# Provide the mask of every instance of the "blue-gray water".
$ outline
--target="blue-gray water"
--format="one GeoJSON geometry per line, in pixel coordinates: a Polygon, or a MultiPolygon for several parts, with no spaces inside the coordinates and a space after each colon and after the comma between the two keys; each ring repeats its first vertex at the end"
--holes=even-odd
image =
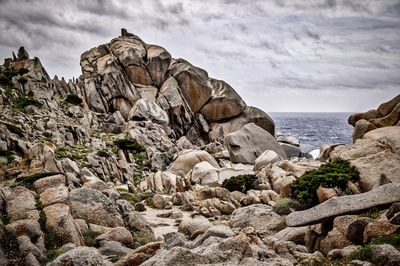
{"type": "Polygon", "coordinates": [[[352,135],[353,127],[347,123],[347,119],[353,113],[303,113],[299,112],[295,113],[291,112],[271,112],[273,113],[268,113],[275,122],[276,129],[281,131],[284,135],[289,136],[287,135],[293,136],[300,140],[301,149],[305,152],[309,152],[316,149],[319,149],[322,144],[327,144],[329,145],[337,143],[352,143],[352,135]]]}

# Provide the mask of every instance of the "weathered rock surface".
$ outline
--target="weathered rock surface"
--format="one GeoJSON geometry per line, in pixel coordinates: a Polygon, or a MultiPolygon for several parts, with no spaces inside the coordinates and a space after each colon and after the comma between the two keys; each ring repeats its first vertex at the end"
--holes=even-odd
{"type": "Polygon", "coordinates": [[[159,124],[163,126],[167,126],[169,122],[169,120],[168,115],[155,103],[149,100],[141,99],[137,101],[129,112],[128,119],[131,120],[149,120],[155,123],[159,124]]]}
{"type": "MultiPolygon", "coordinates": [[[[390,146],[373,139],[367,138],[358,140],[352,145],[346,145],[336,146],[330,154],[330,158],[333,160],[337,158],[341,158],[345,160],[349,160],[352,165],[356,166],[360,173],[360,186],[363,191],[368,191],[380,184],[381,175],[384,174],[392,183],[400,183],[399,175],[397,174],[400,170],[400,155],[396,153],[392,152],[392,148],[390,146]]],[[[387,128],[382,128],[380,132],[385,132],[387,128]]],[[[377,136],[381,136],[379,133],[377,136]]],[[[373,131],[370,132],[372,135],[373,131]]],[[[383,135],[381,138],[384,139],[383,135]]]]}
{"type": "Polygon", "coordinates": [[[54,266],[65,265],[105,265],[102,258],[101,254],[98,252],[96,248],[90,247],[78,247],[71,250],[70,250],[63,254],[58,257],[52,262],[48,265],[54,266]]]}
{"type": "Polygon", "coordinates": [[[236,116],[243,112],[246,106],[245,102],[242,99],[231,86],[225,82],[220,80],[211,79],[212,90],[212,94],[209,100],[206,105],[204,105],[200,111],[209,121],[214,122],[219,121],[224,119],[228,119],[236,116]]]}
{"type": "Polygon", "coordinates": [[[370,122],[364,119],[361,119],[356,122],[354,130],[352,135],[353,139],[353,143],[354,142],[358,139],[362,138],[366,133],[372,130],[376,129],[376,126],[370,122]]]}
{"type": "Polygon", "coordinates": [[[252,227],[259,233],[267,234],[276,231],[277,227],[281,226],[284,221],[284,218],[274,212],[272,207],[267,205],[260,204],[253,205],[237,209],[232,214],[229,223],[232,227],[237,227],[241,228],[252,227]]]}
{"type": "Polygon", "coordinates": [[[245,163],[254,164],[255,160],[266,150],[272,150],[285,159],[287,158],[286,154],[274,137],[267,132],[263,129],[252,123],[246,125],[241,129],[235,132],[230,134],[225,137],[225,144],[229,151],[229,155],[232,162],[237,163],[245,163]]]}
{"type": "Polygon", "coordinates": [[[146,56],[147,60],[146,65],[152,80],[157,87],[160,88],[164,82],[166,78],[166,74],[171,61],[171,56],[168,51],[167,51],[162,47],[155,45],[146,45],[147,54],[146,56]]]}
{"type": "Polygon", "coordinates": [[[392,224],[387,220],[378,220],[376,221],[372,221],[366,225],[364,232],[364,244],[368,243],[374,239],[387,234],[390,234],[396,231],[400,226],[392,224]]]}
{"type": "Polygon", "coordinates": [[[377,110],[371,110],[367,112],[363,113],[354,114],[350,116],[348,122],[355,127],[353,134],[353,140],[360,138],[366,133],[375,128],[387,127],[392,126],[398,125],[400,118],[400,94],[391,100],[380,105],[377,110]]]}
{"type": "Polygon", "coordinates": [[[36,209],[35,193],[31,191],[24,187],[19,186],[15,188],[7,198],[6,209],[7,214],[11,221],[15,221],[23,219],[39,219],[39,213],[36,209]]]}
{"type": "Polygon", "coordinates": [[[388,244],[385,244],[381,245],[372,245],[371,248],[372,258],[376,260],[384,261],[390,265],[390,263],[396,264],[400,262],[400,251],[393,247],[392,245],[388,244]]]}
{"type": "Polygon", "coordinates": [[[182,59],[173,60],[169,68],[170,75],[174,77],[178,82],[180,88],[185,99],[194,113],[198,112],[211,96],[212,93],[211,84],[208,78],[208,73],[202,69],[199,68],[192,65],[188,62],[182,59]]]}
{"type": "Polygon", "coordinates": [[[367,133],[363,136],[363,139],[369,139],[378,141],[382,143],[384,143],[390,146],[395,153],[400,154],[400,126],[388,126],[390,127],[379,128],[371,131],[367,133]]]}
{"type": "Polygon", "coordinates": [[[168,169],[168,171],[177,174],[181,174],[185,175],[197,164],[201,162],[206,161],[210,163],[213,167],[219,168],[219,166],[217,162],[210,154],[205,151],[197,150],[185,150],[181,152],[178,155],[177,159],[172,163],[168,169]]]}
{"type": "Polygon", "coordinates": [[[273,120],[264,112],[256,107],[249,106],[238,116],[233,118],[226,122],[217,123],[219,122],[210,124],[212,130],[209,135],[212,140],[224,141],[225,136],[236,131],[240,129],[247,124],[252,123],[262,128],[267,131],[272,135],[276,134],[275,133],[275,124],[273,120]]]}
{"type": "Polygon", "coordinates": [[[83,245],[83,240],[80,233],[77,229],[74,222],[73,218],[70,213],[70,209],[68,205],[58,203],[45,207],[43,210],[46,216],[46,229],[51,232],[57,235],[67,243],[72,243],[78,246],[83,245]]]}
{"type": "Polygon", "coordinates": [[[286,222],[288,226],[300,226],[314,224],[332,219],[337,216],[354,213],[376,206],[390,204],[399,201],[400,195],[400,184],[387,184],[361,194],[345,196],[330,199],[314,207],[304,211],[293,212],[286,217],[286,222]]]}
{"type": "Polygon", "coordinates": [[[105,195],[98,191],[88,188],[80,188],[74,190],[70,192],[71,209],[72,213],[75,218],[80,218],[93,223],[106,226],[113,227],[123,226],[123,222],[121,217],[113,204],[105,195]]]}
{"type": "Polygon", "coordinates": [[[264,167],[279,161],[283,160],[281,156],[276,153],[275,151],[271,150],[266,150],[258,157],[257,158],[254,163],[254,170],[258,171],[262,169],[264,167]]]}

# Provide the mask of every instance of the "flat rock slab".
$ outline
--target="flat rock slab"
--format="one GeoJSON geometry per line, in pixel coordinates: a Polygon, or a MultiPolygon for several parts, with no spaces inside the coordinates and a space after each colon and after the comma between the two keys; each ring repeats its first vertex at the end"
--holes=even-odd
{"type": "Polygon", "coordinates": [[[360,194],[339,197],[330,199],[325,202],[307,210],[290,213],[286,218],[287,225],[291,227],[315,224],[330,220],[338,216],[352,213],[356,213],[372,207],[394,203],[400,201],[400,184],[387,184],[376,188],[368,192],[360,194]]]}

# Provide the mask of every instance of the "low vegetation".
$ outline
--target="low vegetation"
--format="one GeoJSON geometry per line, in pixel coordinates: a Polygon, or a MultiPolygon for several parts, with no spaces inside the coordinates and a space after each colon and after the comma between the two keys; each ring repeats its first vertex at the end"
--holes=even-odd
{"type": "Polygon", "coordinates": [[[94,246],[95,244],[95,239],[102,234],[99,232],[92,231],[88,230],[90,231],[85,232],[82,234],[84,241],[85,245],[88,246],[94,246]]]}
{"type": "Polygon", "coordinates": [[[38,221],[42,230],[44,234],[44,242],[46,250],[46,252],[47,262],[51,261],[66,251],[67,250],[65,250],[61,248],[64,243],[63,238],[56,234],[47,230],[46,225],[47,218],[45,213],[43,210],[42,204],[39,198],[40,197],[36,197],[36,207],[39,211],[39,217],[38,221]]]}
{"type": "Polygon", "coordinates": [[[375,264],[383,265],[386,261],[382,261],[374,260],[372,257],[371,246],[374,245],[390,244],[391,245],[399,250],[400,250],[400,233],[398,232],[387,235],[382,236],[372,241],[361,249],[351,254],[350,258],[353,260],[361,260],[365,261],[366,260],[371,262],[375,264]]]}
{"type": "Polygon", "coordinates": [[[15,102],[17,108],[22,109],[23,109],[27,106],[32,105],[38,107],[38,108],[42,106],[42,104],[37,101],[31,96],[23,96],[21,95],[13,101],[15,102]]]}
{"type": "Polygon", "coordinates": [[[0,164],[5,165],[6,165],[12,162],[13,160],[11,156],[12,156],[12,153],[10,151],[6,150],[0,149],[0,164]]]}
{"type": "Polygon", "coordinates": [[[245,193],[249,190],[254,188],[254,183],[257,179],[258,178],[254,175],[241,175],[233,177],[232,177],[228,179],[224,180],[222,186],[232,192],[233,191],[239,191],[245,193]]]}
{"type": "Polygon", "coordinates": [[[373,207],[369,209],[358,215],[361,217],[366,217],[374,219],[376,219],[380,217],[383,211],[381,210],[377,207],[373,207]]]}
{"type": "Polygon", "coordinates": [[[45,173],[39,173],[26,176],[17,177],[15,181],[11,186],[11,188],[13,188],[19,186],[23,186],[29,189],[33,189],[33,184],[36,180],[49,176],[60,174],[59,172],[47,172],[45,173]]]}
{"type": "Polygon", "coordinates": [[[292,185],[292,196],[300,202],[305,207],[311,207],[317,205],[319,202],[316,193],[317,188],[321,185],[326,188],[333,188],[337,187],[343,190],[345,190],[348,181],[350,180],[354,182],[358,181],[359,177],[359,174],[357,170],[354,166],[350,166],[350,162],[340,159],[338,159],[332,162],[329,162],[323,165],[318,169],[308,171],[301,177],[296,180],[292,185]]]}
{"type": "Polygon", "coordinates": [[[298,211],[303,209],[303,206],[297,201],[293,199],[289,198],[284,198],[277,201],[275,207],[274,205],[274,210],[277,214],[282,215],[287,215],[291,213],[293,211],[298,211]]]}
{"type": "Polygon", "coordinates": [[[134,154],[144,152],[146,151],[145,148],[140,145],[136,140],[130,139],[117,139],[119,140],[115,140],[114,143],[120,149],[125,151],[129,151],[134,154]]]}

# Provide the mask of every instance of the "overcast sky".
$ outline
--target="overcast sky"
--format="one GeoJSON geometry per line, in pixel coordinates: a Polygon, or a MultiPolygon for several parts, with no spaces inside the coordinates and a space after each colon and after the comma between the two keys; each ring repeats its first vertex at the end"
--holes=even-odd
{"type": "Polygon", "coordinates": [[[301,1],[291,0],[260,1],[254,0],[180,0],[146,0],[140,1],[100,0],[96,1],[40,0],[31,1],[13,0],[0,0],[0,58],[10,57],[12,51],[17,51],[19,46],[25,46],[31,57],[39,57],[49,74],[70,78],[79,76],[81,72],[79,63],[81,54],[91,48],[107,42],[119,35],[122,27],[139,36],[147,43],[158,44],[167,49],[174,58],[185,58],[193,64],[207,70],[211,77],[227,81],[244,99],[248,105],[256,106],[268,112],[275,111],[365,111],[377,107],[381,102],[391,99],[400,92],[400,0],[305,0],[301,1]]]}

